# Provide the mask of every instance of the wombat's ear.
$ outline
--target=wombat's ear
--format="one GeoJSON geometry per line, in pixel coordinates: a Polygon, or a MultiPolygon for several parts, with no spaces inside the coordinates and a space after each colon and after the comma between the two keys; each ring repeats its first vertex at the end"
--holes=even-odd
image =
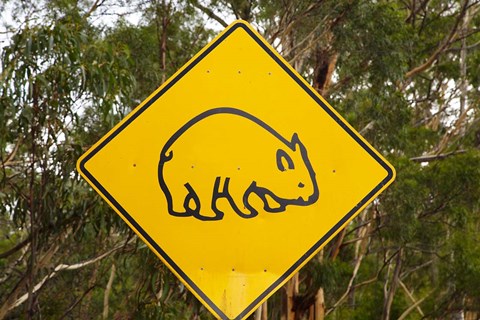
{"type": "Polygon", "coordinates": [[[295,144],[300,144],[300,141],[297,133],[295,133],[292,135],[291,142],[292,146],[297,145],[295,144]]]}
{"type": "Polygon", "coordinates": [[[293,161],[286,151],[282,149],[278,149],[276,154],[277,168],[281,171],[286,171],[287,167],[289,169],[295,169],[295,167],[293,161]]]}

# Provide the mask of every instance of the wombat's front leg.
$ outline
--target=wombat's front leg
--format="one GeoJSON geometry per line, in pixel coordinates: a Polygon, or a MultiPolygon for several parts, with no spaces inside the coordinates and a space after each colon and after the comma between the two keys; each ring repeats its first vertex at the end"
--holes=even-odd
{"type": "Polygon", "coordinates": [[[223,193],[225,198],[227,198],[232,208],[240,217],[245,218],[252,218],[258,215],[258,211],[254,208],[248,203],[248,196],[245,191],[245,187],[241,187],[232,185],[230,185],[230,178],[226,178],[225,183],[224,189],[223,193]]]}

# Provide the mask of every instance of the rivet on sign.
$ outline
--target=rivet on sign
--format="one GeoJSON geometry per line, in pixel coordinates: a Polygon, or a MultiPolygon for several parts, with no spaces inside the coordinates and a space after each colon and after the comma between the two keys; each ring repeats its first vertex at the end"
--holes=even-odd
{"type": "Polygon", "coordinates": [[[136,164],[134,162],[133,167],[136,167],[136,164]]]}

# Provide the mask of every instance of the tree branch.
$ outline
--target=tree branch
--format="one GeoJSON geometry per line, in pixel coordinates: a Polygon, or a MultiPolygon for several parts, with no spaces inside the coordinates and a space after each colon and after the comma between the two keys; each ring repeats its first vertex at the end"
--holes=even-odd
{"type": "Polygon", "coordinates": [[[10,166],[11,165],[16,154],[23,139],[19,138],[10,154],[9,154],[5,160],[1,159],[2,165],[4,167],[10,166]]]}
{"type": "Polygon", "coordinates": [[[98,9],[105,1],[106,0],[96,0],[90,8],[85,14],[83,17],[83,18],[87,18],[92,15],[92,13],[98,9]]]}
{"type": "Polygon", "coordinates": [[[4,252],[0,253],[0,259],[3,259],[13,254],[24,247],[29,243],[31,239],[31,235],[28,236],[28,237],[16,245],[12,248],[4,252]]]}
{"type": "Polygon", "coordinates": [[[212,19],[216,20],[219,23],[224,27],[227,27],[228,25],[224,20],[213,12],[210,8],[206,7],[201,4],[196,0],[193,0],[191,3],[197,8],[199,9],[212,19]]]}
{"type": "Polygon", "coordinates": [[[94,286],[90,286],[82,295],[82,296],[77,299],[63,314],[59,319],[61,320],[62,319],[66,318],[66,317],[83,299],[89,292],[95,288],[96,288],[96,285],[92,285],[94,286]]]}
{"type": "MultiPolygon", "coordinates": [[[[355,263],[353,271],[346,289],[343,295],[337,301],[326,313],[327,315],[338,307],[348,296],[355,288],[354,283],[363,260],[367,251],[368,244],[368,240],[365,236],[370,232],[371,226],[369,222],[361,227],[358,231],[358,236],[363,239],[356,243],[355,256],[355,263]]],[[[366,220],[366,210],[361,214],[362,220],[366,220]]],[[[377,275],[376,279],[378,277],[378,273],[377,275]]]]}
{"type": "Polygon", "coordinates": [[[441,44],[427,60],[426,62],[421,65],[414,68],[406,73],[404,77],[408,80],[417,74],[427,69],[436,61],[440,54],[446,50],[446,49],[451,43],[457,32],[459,24],[462,21],[468,7],[469,0],[465,0],[460,12],[457,18],[453,27],[448,35],[441,44]]]}
{"type": "MultiPolygon", "coordinates": [[[[398,283],[400,280],[399,276],[400,274],[402,263],[402,253],[403,249],[401,248],[398,252],[395,264],[394,273],[393,273],[390,286],[386,292],[387,293],[384,302],[383,310],[381,319],[387,320],[390,319],[391,305],[392,307],[394,297],[396,292],[398,283]]],[[[388,279],[385,283],[385,289],[388,283],[388,279]]]]}
{"type": "Polygon", "coordinates": [[[459,150],[451,152],[442,154],[440,154],[428,155],[410,158],[411,161],[418,162],[429,162],[437,160],[441,160],[454,155],[466,153],[466,150],[459,150]]]}
{"type": "Polygon", "coordinates": [[[112,264],[110,275],[105,291],[104,296],[103,315],[103,319],[108,319],[109,307],[109,298],[111,291],[115,274],[116,269],[115,264],[112,264]]]}
{"type": "MultiPolygon", "coordinates": [[[[333,306],[333,307],[328,310],[326,314],[328,314],[327,315],[338,307],[348,296],[352,290],[354,288],[353,283],[357,276],[359,269],[364,257],[364,253],[358,257],[358,258],[355,263],[354,269],[353,270],[352,275],[347,286],[347,288],[342,296],[337,301],[333,306]]],[[[377,277],[374,278],[377,279],[377,277]]]]}
{"type": "MultiPolygon", "coordinates": [[[[55,267],[53,272],[46,276],[38,283],[32,288],[32,294],[34,294],[41,289],[46,282],[51,279],[58,275],[59,272],[67,270],[74,270],[82,268],[97,262],[107,257],[118,250],[124,247],[124,243],[106,252],[101,255],[89,260],[78,263],[71,265],[64,264],[60,264],[55,267]]],[[[9,311],[23,304],[29,298],[29,294],[26,293],[9,306],[8,309],[9,311]]]]}
{"type": "MultiPolygon", "coordinates": [[[[416,308],[419,309],[419,305],[433,292],[429,292],[426,296],[417,301],[408,308],[402,313],[398,319],[398,320],[402,320],[406,318],[410,313],[412,310],[416,308]]],[[[422,317],[424,317],[423,313],[422,312],[422,317]]]]}
{"type": "Polygon", "coordinates": [[[411,293],[403,282],[404,281],[399,280],[399,284],[400,286],[405,292],[408,297],[413,303],[413,305],[405,311],[399,319],[403,319],[403,317],[405,313],[405,317],[412,309],[416,308],[419,314],[423,317],[425,316],[422,310],[419,305],[425,298],[425,297],[419,301],[421,302],[415,300],[412,293],[411,293]],[[408,312],[408,313],[405,312],[409,311],[408,312]]]}

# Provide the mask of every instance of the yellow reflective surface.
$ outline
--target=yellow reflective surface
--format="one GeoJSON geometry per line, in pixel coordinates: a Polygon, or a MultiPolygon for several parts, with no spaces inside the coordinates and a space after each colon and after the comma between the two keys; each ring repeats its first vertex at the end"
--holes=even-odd
{"type": "Polygon", "coordinates": [[[297,271],[360,211],[394,180],[394,169],[324,101],[284,61],[248,24],[239,21],[232,24],[79,159],[78,168],[82,175],[202,302],[217,317],[225,319],[244,319],[297,271]]]}

